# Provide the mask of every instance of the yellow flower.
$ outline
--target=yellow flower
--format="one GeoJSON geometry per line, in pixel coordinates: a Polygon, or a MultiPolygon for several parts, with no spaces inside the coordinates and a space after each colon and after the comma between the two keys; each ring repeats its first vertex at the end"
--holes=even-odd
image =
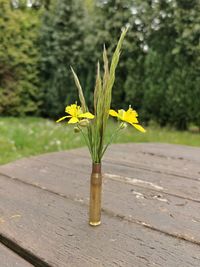
{"type": "Polygon", "coordinates": [[[94,117],[94,115],[89,112],[83,113],[81,107],[76,104],[72,104],[72,105],[66,107],[65,112],[71,115],[64,116],[55,122],[59,122],[67,118],[71,118],[70,119],[68,122],[69,124],[73,124],[77,123],[82,119],[86,118],[89,119],[93,119],[94,117]]]}
{"type": "Polygon", "coordinates": [[[109,115],[110,115],[114,117],[116,117],[122,121],[126,122],[130,124],[136,128],[138,130],[142,132],[146,132],[146,131],[141,125],[140,126],[137,118],[138,116],[137,112],[130,107],[128,107],[130,108],[126,111],[122,109],[118,110],[118,112],[114,111],[115,110],[111,110],[109,111],[109,115]]]}

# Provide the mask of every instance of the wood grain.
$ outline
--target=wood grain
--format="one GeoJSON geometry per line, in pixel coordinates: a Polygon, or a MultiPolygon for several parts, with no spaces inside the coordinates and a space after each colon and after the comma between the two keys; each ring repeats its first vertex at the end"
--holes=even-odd
{"type": "Polygon", "coordinates": [[[87,208],[80,203],[64,198],[41,189],[12,180],[5,177],[1,176],[0,183],[1,215],[4,221],[1,225],[1,233],[16,241],[27,250],[36,255],[51,266],[65,267],[70,266],[74,267],[85,266],[136,266],[140,267],[149,266],[171,266],[175,267],[184,266],[199,266],[200,259],[199,252],[199,246],[182,240],[180,240],[126,221],[103,213],[103,224],[97,228],[91,228],[87,222],[87,208]]]}
{"type": "MultiPolygon", "coordinates": [[[[125,218],[130,221],[138,223],[173,236],[182,238],[192,242],[200,243],[200,215],[199,211],[200,191],[200,181],[196,181],[185,179],[170,175],[157,174],[141,170],[134,171],[135,169],[109,163],[104,163],[104,170],[107,172],[104,177],[103,196],[103,208],[107,213],[116,215],[125,218]]],[[[89,182],[91,162],[89,158],[74,155],[75,152],[79,152],[81,150],[76,150],[71,152],[63,152],[44,155],[35,158],[25,159],[2,167],[1,170],[12,178],[17,178],[21,181],[34,185],[47,191],[50,191],[78,202],[88,203],[89,191],[89,182]]]]}
{"type": "MultiPolygon", "coordinates": [[[[0,237],[3,236],[19,247],[27,256],[35,266],[69,267],[90,266],[135,266],[139,267],[154,266],[185,266],[199,266],[200,258],[200,215],[199,211],[200,199],[200,148],[162,144],[126,144],[124,145],[113,145],[109,150],[103,162],[104,179],[103,190],[103,212],[102,217],[103,223],[100,227],[92,229],[87,223],[88,215],[89,180],[91,169],[91,161],[86,149],[77,149],[65,152],[52,153],[20,160],[0,167],[0,237]]],[[[3,247],[4,255],[11,251],[3,247]]],[[[15,258],[24,262],[14,253],[15,258]]],[[[12,263],[8,263],[6,266],[12,267],[12,263]]]]}

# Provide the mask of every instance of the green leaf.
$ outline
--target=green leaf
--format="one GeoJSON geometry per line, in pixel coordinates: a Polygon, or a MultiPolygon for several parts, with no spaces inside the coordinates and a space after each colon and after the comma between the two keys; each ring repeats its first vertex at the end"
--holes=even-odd
{"type": "Polygon", "coordinates": [[[86,112],[88,110],[85,100],[82,88],[80,83],[78,77],[72,67],[71,66],[71,70],[73,74],[75,84],[76,84],[78,90],[79,96],[79,97],[81,104],[83,112],[86,112]]]}

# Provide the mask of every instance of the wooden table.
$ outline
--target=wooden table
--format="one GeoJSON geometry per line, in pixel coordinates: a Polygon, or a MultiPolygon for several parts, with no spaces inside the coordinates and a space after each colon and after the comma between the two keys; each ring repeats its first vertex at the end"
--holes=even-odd
{"type": "Polygon", "coordinates": [[[0,267],[27,266],[90,267],[111,266],[144,267],[148,266],[171,267],[200,267],[200,148],[194,148],[182,145],[152,144],[133,144],[113,145],[109,150],[103,162],[104,181],[103,188],[103,200],[102,225],[94,228],[88,225],[88,213],[89,181],[91,169],[91,162],[86,149],[79,149],[63,152],[54,153],[23,159],[0,167],[0,267]]]}

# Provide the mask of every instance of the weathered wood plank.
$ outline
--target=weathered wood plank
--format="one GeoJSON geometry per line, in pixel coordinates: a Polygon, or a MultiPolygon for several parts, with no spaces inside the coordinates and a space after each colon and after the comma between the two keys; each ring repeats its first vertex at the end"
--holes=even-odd
{"type": "Polygon", "coordinates": [[[98,266],[136,266],[140,267],[153,266],[194,267],[199,266],[200,258],[199,252],[200,248],[199,246],[185,241],[170,237],[159,232],[151,230],[136,224],[128,222],[124,220],[103,214],[103,224],[97,228],[91,228],[87,223],[87,210],[85,205],[55,195],[38,188],[0,176],[0,195],[1,203],[0,210],[1,216],[4,221],[1,225],[0,231],[9,238],[14,240],[25,248],[53,266],[65,267],[68,266],[77,267],[98,266]],[[20,215],[11,219],[12,215],[20,215]]]}
{"type": "MultiPolygon", "coordinates": [[[[32,267],[34,266],[30,264],[10,250],[3,245],[0,244],[0,266],[3,267],[32,267]]],[[[1,221],[0,223],[1,225],[1,221]]],[[[1,230],[1,226],[0,228],[1,230]]]]}
{"type": "MultiPolygon", "coordinates": [[[[165,144],[158,144],[146,143],[144,144],[122,144],[112,145],[108,150],[105,158],[110,160],[112,162],[123,164],[130,166],[134,166],[141,169],[145,169],[150,170],[153,172],[160,172],[168,174],[175,174],[182,177],[200,180],[200,148],[185,146],[165,144]]],[[[78,149],[76,150],[71,150],[72,153],[77,153],[77,155],[85,155],[84,149],[78,149]]]]}
{"type": "MultiPolygon", "coordinates": [[[[191,241],[200,243],[200,223],[199,204],[189,200],[188,194],[192,198],[200,199],[199,181],[187,181],[166,176],[157,175],[156,181],[149,173],[149,181],[147,172],[145,177],[143,173],[138,172],[138,176],[132,175],[132,169],[122,167],[117,165],[105,164],[105,169],[110,172],[105,176],[105,180],[103,202],[103,208],[119,215],[146,225],[172,235],[181,237],[191,241]],[[121,176],[113,174],[115,171],[120,174],[130,176],[121,176]],[[162,184],[160,180],[162,177],[162,184]]],[[[68,197],[72,199],[88,202],[89,191],[90,160],[86,158],[80,158],[75,156],[70,153],[52,153],[54,154],[45,155],[38,157],[39,160],[31,159],[27,159],[5,166],[4,171],[12,177],[18,177],[20,180],[68,197]]]]}
{"type": "MultiPolygon", "coordinates": [[[[194,180],[200,180],[200,148],[186,146],[182,146],[165,144],[150,144],[124,144],[112,145],[107,151],[105,159],[113,163],[119,164],[123,166],[134,166],[135,168],[147,170],[156,173],[172,174],[178,177],[182,177],[194,180]]],[[[85,156],[85,152],[83,148],[78,150],[71,150],[71,152],[80,156],[85,156]]]]}
{"type": "Polygon", "coordinates": [[[144,144],[125,144],[112,146],[111,150],[108,150],[107,157],[112,158],[116,151],[118,159],[121,163],[127,163],[132,165],[137,164],[142,167],[149,167],[150,170],[155,171],[159,171],[170,174],[170,173],[175,174],[179,176],[200,180],[200,148],[185,146],[176,145],[168,144],[151,144],[146,143],[144,144]]]}
{"type": "MultiPolygon", "coordinates": [[[[142,170],[142,169],[153,172],[157,173],[177,175],[177,177],[184,178],[200,180],[200,148],[185,146],[165,144],[154,144],[150,143],[140,144],[130,144],[122,144],[112,145],[108,150],[106,154],[105,161],[109,161],[111,163],[120,164],[118,165],[137,168],[142,170]]],[[[79,149],[70,150],[66,152],[59,152],[60,156],[60,163],[62,163],[61,156],[66,163],[66,156],[69,160],[71,154],[75,155],[78,157],[89,157],[88,151],[87,153],[85,148],[79,149]]],[[[49,155],[47,154],[42,156],[43,160],[44,158],[49,155]]]]}
{"type": "Polygon", "coordinates": [[[106,180],[104,198],[105,198],[104,207],[109,210],[117,214],[120,214],[131,220],[139,221],[140,223],[169,234],[183,238],[189,241],[200,243],[200,224],[199,203],[197,203],[175,197],[162,193],[158,193],[152,190],[135,186],[134,182],[131,186],[131,178],[126,185],[123,183],[124,179],[120,177],[116,177],[118,183],[113,181],[106,180]]]}
{"type": "Polygon", "coordinates": [[[188,179],[180,178],[173,175],[158,173],[154,173],[150,171],[146,170],[142,170],[135,168],[126,166],[122,166],[115,164],[106,163],[104,168],[107,174],[112,174],[127,177],[128,180],[132,178],[132,183],[141,187],[147,188],[162,192],[190,200],[194,200],[195,201],[200,202],[200,181],[188,181],[188,179]]]}
{"type": "MultiPolygon", "coordinates": [[[[103,172],[111,174],[118,175],[134,179],[136,185],[146,188],[152,189],[170,194],[191,200],[200,201],[200,180],[190,180],[186,178],[177,177],[173,175],[166,174],[153,172],[148,170],[138,169],[133,166],[135,165],[129,166],[121,165],[120,159],[118,163],[113,163],[105,157],[103,164],[103,172]]],[[[5,174],[32,182],[38,179],[35,177],[34,173],[39,167],[38,180],[41,175],[44,178],[46,171],[56,173],[58,168],[64,168],[66,173],[67,169],[69,170],[78,169],[79,174],[82,175],[90,173],[91,167],[91,161],[87,154],[84,150],[85,156],[76,155],[73,153],[77,152],[77,155],[80,150],[75,150],[75,151],[46,154],[41,156],[23,160],[19,161],[6,165],[0,167],[0,172],[5,174]],[[45,170],[47,166],[49,170],[45,170]]]]}
{"type": "MultiPolygon", "coordinates": [[[[159,157],[164,158],[176,160],[176,159],[180,160],[184,159],[189,161],[194,162],[200,163],[200,156],[199,158],[200,152],[200,147],[189,146],[185,145],[170,144],[162,143],[130,143],[128,144],[119,144],[118,146],[124,150],[128,151],[132,151],[133,148],[135,150],[133,151],[143,152],[143,154],[150,154],[150,155],[154,154],[159,157]]],[[[117,148],[116,145],[113,149],[117,148]]]]}
{"type": "MultiPolygon", "coordinates": [[[[149,188],[145,188],[138,186],[138,182],[133,179],[116,175],[107,174],[105,175],[103,191],[103,208],[130,219],[135,220],[164,232],[182,237],[195,242],[195,241],[200,243],[200,224],[199,203],[169,195],[164,193],[153,190],[157,185],[151,183],[149,188]]],[[[70,198],[79,201],[83,201],[88,204],[89,188],[89,174],[81,173],[77,173],[77,170],[68,170],[63,167],[59,167],[52,165],[45,165],[39,161],[33,162],[29,164],[21,165],[20,164],[21,176],[18,174],[21,180],[70,198]]]]}
{"type": "MultiPolygon", "coordinates": [[[[151,189],[150,182],[159,186],[153,188],[156,190],[163,191],[167,193],[178,195],[184,198],[190,198],[195,200],[200,201],[200,179],[194,180],[189,179],[179,176],[162,173],[162,171],[158,172],[154,172],[150,169],[143,169],[135,167],[134,164],[131,163],[124,165],[118,152],[116,152],[112,159],[106,157],[103,163],[104,171],[109,173],[116,174],[133,178],[139,180],[138,183],[143,186],[151,189]],[[144,183],[140,183],[140,180],[144,181],[144,183]],[[114,158],[116,158],[119,160],[114,161],[114,158]]],[[[59,167],[63,166],[68,169],[72,169],[77,165],[81,172],[85,171],[89,172],[91,167],[91,162],[86,150],[75,150],[67,153],[62,152],[58,153],[53,153],[49,155],[43,155],[35,159],[40,160],[47,162],[45,163],[50,163],[59,167]]],[[[129,158],[133,155],[130,153],[129,158]]],[[[5,165],[5,172],[7,169],[5,165]]],[[[10,164],[8,168],[10,170],[10,164]]],[[[15,169],[15,163],[14,166],[15,169]]]]}

